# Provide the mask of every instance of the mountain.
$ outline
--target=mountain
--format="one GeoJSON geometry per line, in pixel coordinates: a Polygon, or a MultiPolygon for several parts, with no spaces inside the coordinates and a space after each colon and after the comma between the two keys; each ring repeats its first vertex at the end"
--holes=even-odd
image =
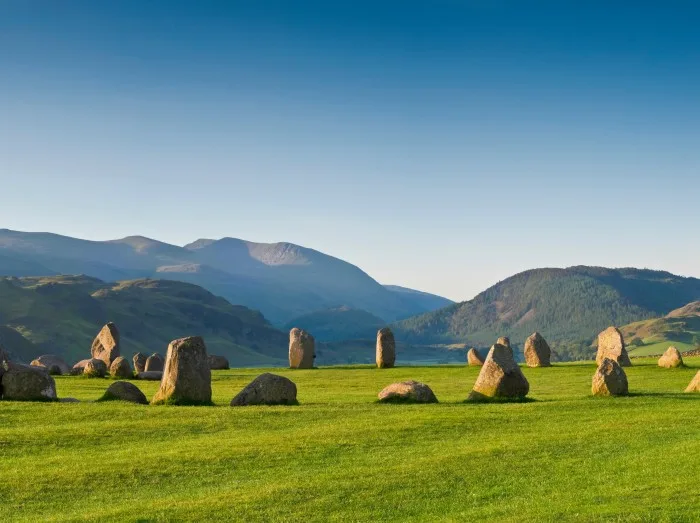
{"type": "Polygon", "coordinates": [[[399,338],[412,343],[466,343],[478,346],[489,346],[499,335],[508,335],[515,344],[521,343],[532,331],[539,331],[565,353],[587,347],[599,331],[610,325],[624,325],[631,322],[656,317],[691,301],[700,299],[700,279],[676,276],[667,272],[633,269],[613,269],[580,266],[564,269],[539,269],[523,272],[498,283],[469,301],[452,305],[445,308],[398,322],[393,326],[399,338]]]}
{"type": "Polygon", "coordinates": [[[209,352],[226,356],[233,365],[282,365],[287,359],[287,335],[273,328],[260,313],[241,306],[235,306],[203,289],[189,283],[145,279],[107,283],[86,276],[54,276],[48,277],[0,278],[0,341],[15,359],[27,362],[41,354],[50,353],[60,355],[70,362],[89,357],[91,342],[101,327],[108,321],[114,321],[120,329],[123,355],[130,357],[136,352],[164,354],[170,340],[189,335],[202,335],[205,339],[209,352]]]}
{"type": "Polygon", "coordinates": [[[696,301],[674,310],[662,317],[636,322],[624,326],[620,329],[628,342],[630,356],[640,356],[662,354],[671,344],[682,352],[699,349],[700,345],[700,301],[696,301]]]}
{"type": "Polygon", "coordinates": [[[344,305],[353,308],[365,310],[387,321],[394,321],[425,312],[443,304],[437,296],[384,287],[356,266],[318,251],[288,243],[263,244],[232,238],[198,240],[183,247],[173,245],[141,236],[134,236],[108,241],[89,241],[48,233],[29,233],[2,229],[0,233],[0,275],[15,276],[42,276],[54,274],[83,274],[107,281],[147,278],[158,278],[189,282],[201,286],[231,302],[259,310],[274,324],[281,325],[303,314],[344,305]]]}
{"type": "Polygon", "coordinates": [[[298,327],[312,333],[317,341],[371,340],[375,344],[377,331],[386,326],[385,322],[380,318],[364,310],[347,307],[338,307],[309,313],[296,318],[284,326],[284,330],[288,330],[294,327],[298,327]]]}
{"type": "Polygon", "coordinates": [[[385,288],[411,301],[418,306],[419,305],[424,308],[424,312],[428,312],[448,306],[454,303],[452,300],[436,295],[395,285],[384,285],[385,288]]]}

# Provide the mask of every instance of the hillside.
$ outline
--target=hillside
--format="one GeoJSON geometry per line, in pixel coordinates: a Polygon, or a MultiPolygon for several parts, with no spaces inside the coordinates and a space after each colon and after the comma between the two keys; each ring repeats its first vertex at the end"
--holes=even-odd
{"type": "Polygon", "coordinates": [[[198,240],[182,247],[139,236],[132,236],[112,241],[89,241],[47,233],[29,233],[2,229],[0,233],[0,276],[41,276],[49,274],[84,274],[107,281],[147,278],[160,278],[193,283],[225,298],[230,302],[260,310],[273,324],[282,325],[301,315],[342,305],[365,310],[387,321],[402,319],[434,309],[444,304],[441,298],[423,293],[384,287],[356,266],[318,251],[289,243],[258,243],[232,238],[198,240]]]}
{"type": "Polygon", "coordinates": [[[61,355],[70,363],[89,356],[91,342],[101,326],[110,320],[118,324],[122,338],[122,353],[129,357],[136,352],[164,352],[172,339],[189,335],[203,335],[210,353],[226,355],[233,365],[272,365],[286,362],[287,336],[270,325],[261,314],[242,306],[235,306],[199,287],[186,283],[163,280],[134,280],[108,284],[94,278],[84,277],[57,276],[50,277],[0,278],[0,341],[16,359],[27,362],[39,354],[50,353],[61,355]]]}
{"type": "Polygon", "coordinates": [[[662,354],[671,344],[682,352],[694,350],[700,347],[700,302],[696,301],[673,311],[663,317],[636,322],[620,327],[628,343],[630,356],[642,356],[662,354]]]}
{"type": "Polygon", "coordinates": [[[700,298],[700,280],[676,276],[666,272],[634,269],[611,269],[579,266],[565,269],[539,269],[523,272],[496,284],[471,300],[399,322],[394,325],[397,335],[407,342],[420,343],[452,343],[459,342],[488,347],[499,335],[508,335],[514,343],[519,344],[533,331],[539,331],[565,355],[574,356],[577,351],[587,347],[599,331],[612,324],[619,325],[660,316],[668,311],[700,298]]]}
{"type": "Polygon", "coordinates": [[[368,340],[374,340],[379,329],[386,326],[386,322],[380,318],[364,310],[344,307],[316,311],[296,318],[285,325],[284,329],[288,330],[294,327],[299,327],[312,333],[318,341],[335,341],[363,339],[368,340]]]}

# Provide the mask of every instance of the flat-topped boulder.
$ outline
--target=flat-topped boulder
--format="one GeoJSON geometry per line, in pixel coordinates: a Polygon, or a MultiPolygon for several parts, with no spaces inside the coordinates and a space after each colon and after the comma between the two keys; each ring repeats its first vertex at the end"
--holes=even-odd
{"type": "Polygon", "coordinates": [[[482,367],[476,382],[468,398],[471,401],[480,401],[494,399],[524,399],[529,392],[529,384],[517,363],[514,361],[512,350],[507,346],[500,344],[495,344],[490,350],[482,367]]]}
{"type": "Polygon", "coordinates": [[[379,392],[378,397],[378,401],[386,403],[437,403],[438,401],[435,395],[429,386],[420,382],[410,380],[389,385],[379,392]]]}
{"type": "Polygon", "coordinates": [[[698,371],[693,379],[685,390],[685,392],[689,393],[694,392],[700,393],[700,371],[698,371]]]}
{"type": "Polygon", "coordinates": [[[298,328],[294,328],[290,330],[289,339],[289,364],[290,368],[299,369],[308,369],[313,368],[315,353],[315,339],[310,333],[298,328]]]}
{"type": "Polygon", "coordinates": [[[63,359],[55,355],[42,355],[30,362],[32,366],[44,367],[52,375],[65,375],[70,374],[71,368],[63,359]]]}
{"type": "Polygon", "coordinates": [[[396,345],[394,335],[390,328],[386,327],[379,330],[377,334],[376,347],[376,364],[378,368],[390,368],[394,367],[396,358],[396,345]]]}
{"type": "Polygon", "coordinates": [[[92,358],[101,359],[105,364],[108,369],[112,363],[120,354],[120,334],[115,324],[111,322],[105,325],[97,335],[92,344],[91,351],[92,358]]]}
{"type": "Polygon", "coordinates": [[[265,373],[257,377],[232,399],[230,406],[263,405],[290,405],[297,404],[297,387],[292,381],[285,377],[269,373],[265,373]]]}
{"type": "Polygon", "coordinates": [[[208,362],[211,370],[227,370],[230,368],[228,359],[223,356],[217,355],[208,355],[208,362]]]}
{"type": "Polygon", "coordinates": [[[628,382],[627,377],[622,367],[614,359],[604,358],[598,367],[593,377],[592,384],[592,394],[596,396],[619,396],[628,394],[628,382]]]}
{"type": "Polygon", "coordinates": [[[1,384],[2,396],[3,400],[26,401],[55,401],[57,398],[55,382],[52,376],[48,373],[47,369],[39,366],[23,365],[14,363],[9,365],[2,375],[1,384]]]}
{"type": "Polygon", "coordinates": [[[535,332],[526,339],[524,347],[524,353],[526,364],[530,367],[546,367],[551,366],[551,350],[545,339],[537,332],[535,332]]]}
{"type": "Polygon", "coordinates": [[[83,375],[89,377],[103,377],[107,374],[108,370],[107,366],[103,360],[95,358],[92,358],[86,362],[83,368],[83,375]]]}
{"type": "Polygon", "coordinates": [[[133,373],[128,361],[125,357],[119,356],[114,360],[109,369],[109,373],[111,377],[118,378],[133,378],[133,373]]]}
{"type": "Polygon", "coordinates": [[[475,348],[471,348],[467,353],[467,361],[469,366],[483,366],[484,360],[475,348]]]}
{"type": "Polygon", "coordinates": [[[202,338],[198,336],[176,339],[170,343],[167,352],[165,366],[159,389],[151,403],[158,404],[195,405],[206,405],[211,404],[212,391],[211,386],[211,371],[208,363],[206,346],[202,338]]]}
{"type": "Polygon", "coordinates": [[[97,401],[109,401],[114,400],[123,401],[140,404],[148,404],[148,401],[146,397],[140,389],[132,383],[124,381],[118,381],[111,384],[107,389],[102,397],[97,401]]]}
{"type": "Polygon", "coordinates": [[[147,356],[139,352],[134,355],[132,359],[134,370],[137,373],[144,372],[145,370],[147,360],[147,356]]]}
{"type": "Polygon", "coordinates": [[[619,329],[613,326],[610,326],[598,335],[598,348],[596,358],[596,362],[599,366],[605,358],[613,360],[623,367],[632,365],[627,352],[623,336],[619,329]]]}
{"type": "Polygon", "coordinates": [[[154,353],[147,358],[145,363],[144,370],[146,372],[158,371],[162,372],[164,369],[164,360],[162,356],[158,353],[154,353]]]}
{"type": "Polygon", "coordinates": [[[670,346],[664,353],[658,361],[658,366],[665,368],[673,368],[680,367],[684,365],[682,357],[680,352],[675,346],[670,346]]]}
{"type": "Polygon", "coordinates": [[[140,380],[159,381],[162,379],[163,373],[162,371],[144,371],[136,374],[136,378],[140,380]]]}

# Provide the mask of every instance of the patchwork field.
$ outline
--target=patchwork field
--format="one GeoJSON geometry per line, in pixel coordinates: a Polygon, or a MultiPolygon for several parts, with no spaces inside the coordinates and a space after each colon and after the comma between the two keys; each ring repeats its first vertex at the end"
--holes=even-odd
{"type": "MultiPolygon", "coordinates": [[[[653,360],[637,360],[627,371],[632,396],[606,399],[589,397],[594,364],[559,364],[547,369],[523,369],[531,385],[530,402],[495,404],[463,404],[479,370],[462,366],[404,367],[382,370],[366,367],[338,367],[304,370],[273,369],[297,383],[299,407],[229,407],[228,402],[262,369],[240,369],[213,372],[214,407],[141,406],[123,403],[44,404],[0,402],[0,493],[2,520],[47,520],[156,521],[185,520],[270,521],[700,521],[700,394],[682,393],[700,367],[700,358],[687,358],[688,369],[659,369],[653,360]],[[433,405],[377,405],[376,394],[388,383],[412,378],[430,384],[441,403],[433,405]]],[[[79,377],[56,377],[59,396],[89,401],[100,397],[111,380],[79,377]]],[[[158,383],[135,382],[151,398],[158,383]]]]}

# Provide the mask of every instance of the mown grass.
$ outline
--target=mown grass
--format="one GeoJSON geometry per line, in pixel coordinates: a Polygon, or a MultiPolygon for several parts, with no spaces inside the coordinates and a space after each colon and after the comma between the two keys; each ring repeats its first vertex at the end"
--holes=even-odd
{"type": "MultiPolygon", "coordinates": [[[[639,360],[627,371],[632,396],[623,398],[590,398],[593,364],[564,364],[542,369],[523,369],[531,384],[530,403],[479,404],[463,403],[479,370],[462,366],[394,368],[340,367],[311,370],[270,370],[291,378],[298,386],[299,406],[273,407],[228,407],[229,400],[262,369],[236,369],[213,372],[214,407],[139,406],[120,402],[63,404],[0,403],[0,496],[3,520],[87,520],[115,521],[160,520],[302,521],[697,521],[700,516],[700,395],[682,393],[700,366],[700,358],[687,358],[688,369],[659,369],[653,360],[639,360]],[[408,379],[428,382],[440,401],[439,405],[377,404],[376,395],[387,384],[408,379]]],[[[110,380],[58,377],[58,395],[93,401],[102,395],[110,380]]],[[[135,382],[151,399],[158,387],[158,382],[135,382]]]]}

